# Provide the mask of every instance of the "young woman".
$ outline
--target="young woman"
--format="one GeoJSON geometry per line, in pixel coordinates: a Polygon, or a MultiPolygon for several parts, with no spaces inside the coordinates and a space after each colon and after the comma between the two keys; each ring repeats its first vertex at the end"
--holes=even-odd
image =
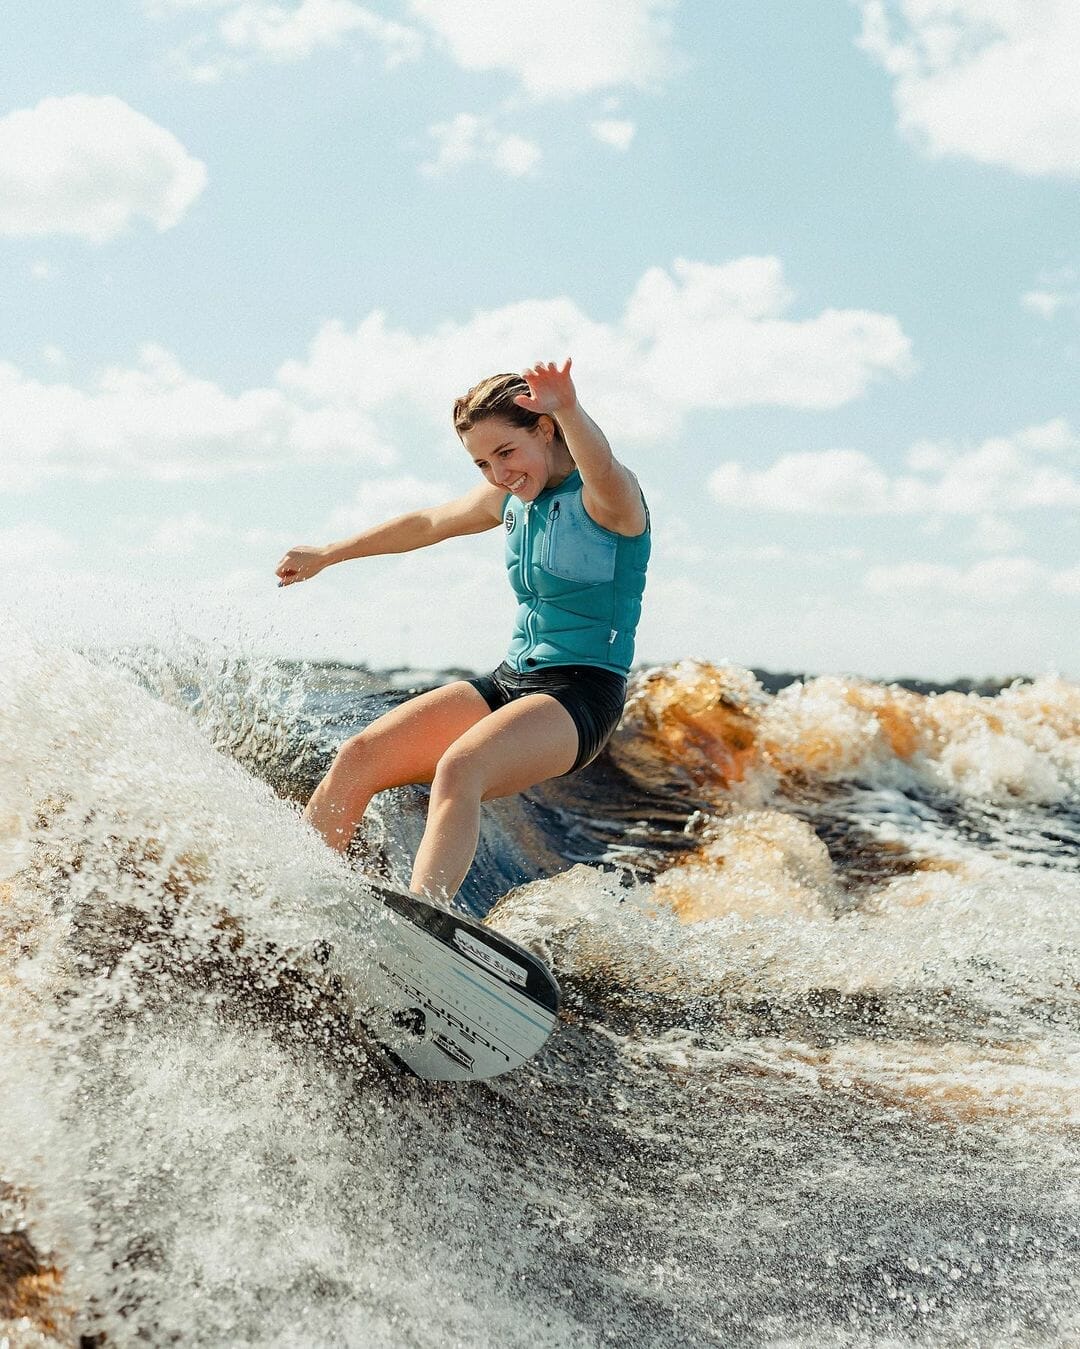
{"type": "Polygon", "coordinates": [[[478,846],[481,801],[514,794],[582,767],[599,753],[617,724],[623,708],[650,548],[648,512],[635,476],[614,457],[605,436],[578,404],[568,358],[563,367],[541,363],[523,373],[490,376],[454,403],[454,427],[486,482],[454,501],[395,518],[338,544],[290,549],[275,570],[281,586],[310,579],[329,565],[351,559],[419,549],[453,537],[504,527],[509,579],[519,604],[508,657],[491,675],[447,685],[407,701],[346,742],[308,804],[305,817],[337,851],[346,850],[372,796],[390,786],[431,783],[428,819],[411,878],[411,891],[438,901],[449,902],[463,881],[478,846]]]}

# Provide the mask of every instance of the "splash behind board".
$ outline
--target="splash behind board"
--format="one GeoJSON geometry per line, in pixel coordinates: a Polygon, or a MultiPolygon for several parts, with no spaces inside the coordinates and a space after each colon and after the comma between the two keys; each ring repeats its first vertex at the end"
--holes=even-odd
{"type": "Polygon", "coordinates": [[[360,977],[350,980],[357,1003],[368,1009],[363,1018],[371,1031],[418,1076],[431,1080],[473,1080],[496,1076],[520,1066],[543,1046],[555,1026],[560,999],[559,985],[545,965],[528,950],[480,922],[365,879],[365,885],[384,903],[387,920],[376,926],[374,958],[360,977]]]}

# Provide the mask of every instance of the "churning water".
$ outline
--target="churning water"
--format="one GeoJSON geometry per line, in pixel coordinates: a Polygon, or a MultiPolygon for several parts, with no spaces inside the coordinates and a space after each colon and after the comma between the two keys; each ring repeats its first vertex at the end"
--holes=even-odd
{"type": "Polygon", "coordinates": [[[307,954],[325,936],[362,963],[380,918],[361,868],[403,881],[423,821],[423,789],[389,792],[369,819],[351,869],[303,826],[298,812],[338,741],[399,696],[363,672],[247,661],[214,650],[80,652],[14,640],[7,651],[0,707],[0,1344],[376,1346],[1062,1346],[1080,1344],[1077,1231],[1080,1052],[1080,687],[1051,677],[979,698],[821,678],[768,695],[747,671],[688,663],[637,675],[626,717],[607,754],[584,773],[487,808],[481,850],[461,900],[495,924],[549,959],[565,989],[564,1019],[547,1049],[521,1072],[482,1085],[425,1085],[389,1061],[307,954]]]}

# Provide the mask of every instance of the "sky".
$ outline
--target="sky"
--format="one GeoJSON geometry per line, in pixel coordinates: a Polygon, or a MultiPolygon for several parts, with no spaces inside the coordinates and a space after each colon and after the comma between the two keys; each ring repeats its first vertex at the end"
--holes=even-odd
{"type": "Polygon", "coordinates": [[[382,519],[465,493],[479,477],[449,423],[452,399],[485,375],[572,356],[579,399],[641,481],[652,511],[655,544],[636,656],[649,664],[692,658],[785,670],[883,677],[1080,673],[1080,5],[1068,0],[460,0],[126,0],[72,7],[6,0],[0,27],[0,619],[40,639],[88,643],[189,640],[281,655],[392,665],[494,667],[504,654],[514,611],[497,531],[397,557],[353,561],[282,591],[273,569],[288,546],[339,541],[382,519]]]}

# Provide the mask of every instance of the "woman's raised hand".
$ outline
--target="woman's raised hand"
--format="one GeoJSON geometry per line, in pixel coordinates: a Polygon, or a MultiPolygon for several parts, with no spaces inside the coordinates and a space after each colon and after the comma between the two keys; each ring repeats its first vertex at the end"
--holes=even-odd
{"type": "Polygon", "coordinates": [[[323,548],[310,546],[299,546],[289,550],[280,561],[275,571],[280,587],[312,578],[331,562],[323,548]]]}
{"type": "Polygon", "coordinates": [[[569,356],[561,369],[552,363],[539,363],[521,373],[529,387],[530,395],[518,395],[513,399],[515,403],[534,413],[556,416],[559,412],[573,407],[577,402],[576,392],[570,375],[571,361],[569,356]]]}

